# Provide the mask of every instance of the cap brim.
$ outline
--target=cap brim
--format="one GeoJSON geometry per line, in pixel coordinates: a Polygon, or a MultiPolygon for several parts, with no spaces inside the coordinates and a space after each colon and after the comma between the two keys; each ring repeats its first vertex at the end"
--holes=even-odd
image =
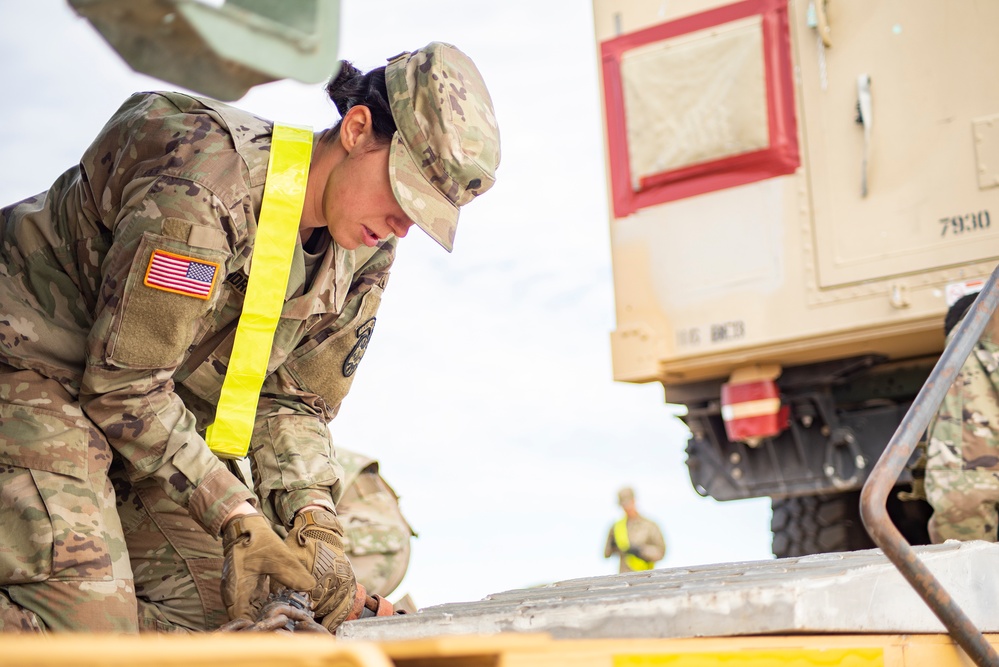
{"type": "Polygon", "coordinates": [[[453,250],[453,245],[458,219],[459,209],[432,184],[426,179],[402,138],[397,131],[393,138],[389,164],[389,175],[394,194],[401,207],[411,220],[449,252],[453,250]]]}

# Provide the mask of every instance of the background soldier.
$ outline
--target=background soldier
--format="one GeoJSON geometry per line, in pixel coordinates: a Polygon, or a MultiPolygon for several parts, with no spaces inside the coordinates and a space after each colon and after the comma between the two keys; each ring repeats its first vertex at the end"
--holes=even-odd
{"type": "Polygon", "coordinates": [[[368,593],[386,597],[396,589],[404,577],[409,564],[411,549],[411,537],[416,535],[402,514],[398,502],[398,496],[379,473],[379,463],[373,458],[337,446],[337,460],[343,465],[345,490],[337,509],[345,531],[344,540],[345,549],[358,582],[364,586],[368,593]]]}
{"type": "MultiPolygon", "coordinates": [[[[947,539],[996,541],[999,522],[999,442],[997,431],[999,423],[999,311],[992,317],[945,397],[937,414],[927,429],[927,458],[925,484],[927,500],[934,510],[929,522],[929,533],[933,543],[941,543],[947,539]]],[[[945,322],[945,332],[949,338],[976,298],[976,294],[962,296],[950,309],[945,322]]]]}
{"type": "Polygon", "coordinates": [[[664,539],[658,526],[652,521],[640,515],[636,507],[634,491],[628,486],[618,492],[619,503],[626,514],[609,529],[603,557],[608,558],[615,554],[620,554],[619,572],[639,571],[652,569],[655,563],[665,556],[666,548],[664,539]]]}

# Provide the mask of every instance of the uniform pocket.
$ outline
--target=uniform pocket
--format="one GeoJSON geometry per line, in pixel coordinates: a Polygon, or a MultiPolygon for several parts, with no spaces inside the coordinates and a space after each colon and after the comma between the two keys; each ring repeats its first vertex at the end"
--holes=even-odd
{"type": "MultiPolygon", "coordinates": [[[[55,411],[24,405],[0,403],[0,490],[0,523],[4,532],[3,546],[0,550],[0,581],[10,584],[46,580],[53,573],[54,539],[55,527],[45,500],[61,490],[85,488],[88,470],[87,441],[85,433],[73,420],[55,411]]],[[[76,494],[78,502],[83,496],[76,494]]]]}
{"type": "Polygon", "coordinates": [[[348,392],[353,381],[354,374],[365,352],[374,329],[376,313],[379,307],[383,289],[375,285],[355,302],[356,314],[346,309],[343,316],[348,319],[346,324],[316,336],[310,345],[305,346],[284,366],[302,389],[320,396],[332,410],[336,409],[348,392]]]}
{"type": "Polygon", "coordinates": [[[112,325],[107,352],[109,360],[123,367],[135,369],[160,369],[178,365],[192,342],[199,339],[211,324],[205,316],[216,302],[220,284],[224,278],[224,262],[227,256],[224,252],[194,247],[167,237],[146,232],[141,239],[122,293],[122,302],[112,325]]]}
{"type": "Polygon", "coordinates": [[[88,461],[87,440],[85,431],[71,419],[57,412],[37,407],[16,404],[0,403],[0,463],[25,468],[61,474],[85,481],[88,475],[88,461]]]}
{"type": "Polygon", "coordinates": [[[4,535],[0,552],[0,583],[19,583],[45,580],[49,578],[106,580],[116,573],[128,578],[127,559],[119,559],[117,572],[109,548],[109,540],[120,550],[124,547],[112,489],[101,464],[106,458],[106,443],[89,443],[90,430],[85,424],[59,412],[26,405],[0,403],[0,523],[4,535]]]}
{"type": "Polygon", "coordinates": [[[51,576],[52,568],[54,534],[52,522],[31,470],[21,467],[4,467],[0,468],[0,523],[4,530],[3,546],[0,550],[0,584],[19,584],[46,580],[51,576]]]}

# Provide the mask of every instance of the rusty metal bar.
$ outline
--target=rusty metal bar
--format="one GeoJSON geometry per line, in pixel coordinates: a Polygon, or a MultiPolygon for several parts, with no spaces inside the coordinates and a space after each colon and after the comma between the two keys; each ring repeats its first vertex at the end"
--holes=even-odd
{"type": "Polygon", "coordinates": [[[873,540],[942,622],[954,639],[978,666],[999,667],[999,656],[980,631],[929,570],[891,521],[886,508],[887,498],[954,380],[999,303],[997,284],[999,270],[997,266],[948,344],[878,461],[862,489],[860,510],[864,525],[873,540]]]}

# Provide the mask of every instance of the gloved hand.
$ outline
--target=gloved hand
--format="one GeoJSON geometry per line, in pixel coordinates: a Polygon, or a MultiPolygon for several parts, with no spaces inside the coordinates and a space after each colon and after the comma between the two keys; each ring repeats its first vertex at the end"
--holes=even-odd
{"type": "Polygon", "coordinates": [[[268,520],[262,514],[249,514],[234,518],[227,523],[222,534],[224,555],[221,590],[223,601],[230,619],[235,620],[239,618],[254,620],[253,602],[260,596],[260,590],[266,596],[265,577],[270,576],[272,587],[282,586],[299,591],[309,591],[315,587],[316,581],[272,529],[268,520]]]}
{"type": "Polygon", "coordinates": [[[315,616],[331,633],[343,622],[353,607],[356,591],[356,580],[350,563],[346,556],[343,541],[343,528],[334,512],[319,510],[304,510],[295,517],[292,529],[285,541],[297,558],[314,576],[317,583],[311,591],[315,616]]]}

